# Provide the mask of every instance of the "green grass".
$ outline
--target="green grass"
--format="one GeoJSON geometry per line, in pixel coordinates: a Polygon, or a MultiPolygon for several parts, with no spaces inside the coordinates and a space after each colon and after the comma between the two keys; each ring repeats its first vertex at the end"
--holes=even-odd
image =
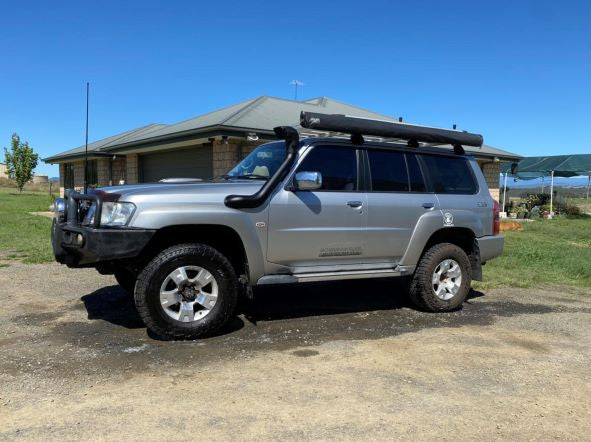
{"type": "Polygon", "coordinates": [[[475,288],[487,288],[503,286],[522,287],[531,287],[551,284],[591,288],[591,218],[583,218],[575,219],[559,218],[551,220],[537,220],[523,225],[524,230],[505,232],[505,247],[503,255],[487,263],[484,267],[484,283],[474,283],[475,288]]]}
{"type": "Polygon", "coordinates": [[[15,188],[0,188],[0,260],[21,260],[26,263],[40,263],[54,261],[50,241],[50,235],[51,219],[44,217],[31,215],[27,212],[37,212],[48,211],[52,198],[46,193],[24,191],[21,195],[15,188]]]}

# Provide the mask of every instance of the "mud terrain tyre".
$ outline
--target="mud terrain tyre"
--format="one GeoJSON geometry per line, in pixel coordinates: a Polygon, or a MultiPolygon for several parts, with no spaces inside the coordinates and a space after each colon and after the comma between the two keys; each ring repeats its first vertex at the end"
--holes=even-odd
{"type": "Polygon", "coordinates": [[[452,311],[460,308],[470,290],[471,282],[471,267],[469,258],[462,248],[450,243],[440,243],[429,248],[421,258],[411,281],[409,292],[410,298],[414,305],[421,310],[432,312],[443,312],[452,311]]]}
{"type": "Polygon", "coordinates": [[[118,269],[114,271],[114,276],[120,286],[126,291],[129,296],[133,298],[135,285],[137,279],[137,275],[130,271],[125,269],[118,269]]]}
{"type": "Polygon", "coordinates": [[[166,249],[153,258],[139,275],[135,289],[135,303],[139,314],[148,328],[158,335],[174,339],[194,339],[209,336],[220,330],[234,314],[238,295],[238,282],[234,269],[226,257],[210,246],[199,244],[180,244],[166,249]]]}

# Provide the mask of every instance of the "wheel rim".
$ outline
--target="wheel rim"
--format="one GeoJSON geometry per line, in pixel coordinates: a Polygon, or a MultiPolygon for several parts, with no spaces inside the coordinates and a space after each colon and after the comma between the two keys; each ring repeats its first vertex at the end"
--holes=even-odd
{"type": "Polygon", "coordinates": [[[160,302],[165,313],[171,318],[181,322],[194,322],[202,319],[213,309],[217,302],[218,294],[218,285],[212,274],[207,270],[198,266],[182,266],[171,272],[164,280],[160,289],[160,302]]]}
{"type": "Polygon", "coordinates": [[[460,265],[453,259],[445,259],[437,265],[433,273],[432,280],[432,289],[437,297],[445,301],[449,300],[455,296],[459,292],[462,281],[462,273],[460,265]]]}

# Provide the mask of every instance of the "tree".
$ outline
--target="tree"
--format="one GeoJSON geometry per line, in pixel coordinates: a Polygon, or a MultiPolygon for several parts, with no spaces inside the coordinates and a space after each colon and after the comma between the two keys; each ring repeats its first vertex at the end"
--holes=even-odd
{"type": "Polygon", "coordinates": [[[18,189],[21,193],[25,184],[33,178],[33,171],[37,165],[39,157],[28,144],[28,142],[21,143],[20,138],[15,132],[12,136],[11,148],[10,152],[7,148],[4,148],[5,152],[5,159],[8,175],[10,179],[15,181],[18,189]]]}

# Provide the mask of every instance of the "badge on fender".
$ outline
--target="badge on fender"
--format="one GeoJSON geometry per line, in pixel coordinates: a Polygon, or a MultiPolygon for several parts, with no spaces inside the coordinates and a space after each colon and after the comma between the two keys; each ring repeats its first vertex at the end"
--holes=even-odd
{"type": "Polygon", "coordinates": [[[447,212],[445,212],[443,218],[443,222],[444,226],[453,226],[453,216],[451,213],[447,212]]]}

